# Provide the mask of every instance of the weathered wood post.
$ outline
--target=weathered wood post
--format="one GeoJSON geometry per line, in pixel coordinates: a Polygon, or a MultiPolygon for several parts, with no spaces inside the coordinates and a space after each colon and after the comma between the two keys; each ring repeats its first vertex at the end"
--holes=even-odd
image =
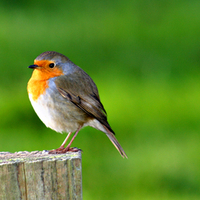
{"type": "Polygon", "coordinates": [[[45,151],[42,152],[37,151],[33,152],[18,152],[14,153],[4,152],[0,152],[0,200],[82,200],[82,178],[81,155],[81,151],[77,152],[70,153],[64,154],[49,154],[45,151]]]}

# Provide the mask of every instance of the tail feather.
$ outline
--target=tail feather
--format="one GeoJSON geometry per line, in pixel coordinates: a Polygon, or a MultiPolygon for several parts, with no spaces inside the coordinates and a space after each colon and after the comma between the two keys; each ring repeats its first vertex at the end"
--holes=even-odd
{"type": "Polygon", "coordinates": [[[124,157],[128,158],[126,154],[121,146],[117,140],[114,134],[114,132],[111,128],[107,122],[106,126],[105,124],[103,124],[96,119],[92,119],[94,120],[90,120],[87,125],[88,125],[97,129],[105,133],[106,133],[106,134],[110,140],[119,152],[124,159],[124,157]]]}
{"type": "Polygon", "coordinates": [[[128,158],[126,154],[121,146],[113,134],[114,133],[110,133],[110,132],[106,134],[110,140],[119,152],[124,159],[124,157],[128,158]]]}
{"type": "Polygon", "coordinates": [[[117,140],[114,134],[113,132],[112,134],[112,132],[108,130],[108,128],[104,126],[104,127],[107,131],[106,130],[106,134],[110,140],[119,152],[124,159],[124,157],[128,158],[125,152],[117,140]]]}

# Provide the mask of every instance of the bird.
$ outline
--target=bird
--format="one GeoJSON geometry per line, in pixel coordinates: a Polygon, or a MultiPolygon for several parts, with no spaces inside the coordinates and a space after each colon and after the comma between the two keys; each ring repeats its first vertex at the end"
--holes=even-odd
{"type": "Polygon", "coordinates": [[[69,58],[62,54],[54,51],[47,51],[37,56],[33,64],[28,67],[33,70],[32,75],[27,84],[28,95],[33,108],[38,116],[45,125],[57,132],[62,133],[68,133],[68,134],[64,141],[58,149],[54,149],[49,151],[50,154],[66,153],[69,151],[78,151],[78,148],[71,148],[71,145],[78,133],[83,127],[90,126],[105,133],[110,140],[122,156],[127,158],[127,155],[117,140],[113,131],[107,120],[107,114],[102,103],[101,103],[98,90],[96,85],[90,76],[81,68],[73,63],[69,58]],[[71,140],[65,148],[65,145],[73,132],[75,132],[71,140]]]}

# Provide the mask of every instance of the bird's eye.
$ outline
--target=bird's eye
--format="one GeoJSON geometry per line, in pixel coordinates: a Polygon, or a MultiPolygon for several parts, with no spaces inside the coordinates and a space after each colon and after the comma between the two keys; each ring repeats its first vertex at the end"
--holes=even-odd
{"type": "Polygon", "coordinates": [[[52,68],[56,65],[54,63],[50,63],[49,66],[51,68],[52,68]]]}

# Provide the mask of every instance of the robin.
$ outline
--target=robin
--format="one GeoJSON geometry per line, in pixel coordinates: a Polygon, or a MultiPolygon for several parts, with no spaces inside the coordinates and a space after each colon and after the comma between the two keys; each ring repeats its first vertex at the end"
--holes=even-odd
{"type": "Polygon", "coordinates": [[[123,157],[128,157],[115,137],[115,133],[111,128],[107,120],[106,112],[100,100],[98,90],[95,84],[89,75],[79,67],[72,62],[65,56],[59,53],[52,51],[48,51],[39,55],[34,61],[34,65],[30,65],[29,68],[33,69],[32,77],[29,80],[27,88],[30,101],[35,111],[44,124],[57,132],[68,132],[68,134],[61,146],[57,149],[49,151],[49,153],[65,153],[68,151],[77,151],[77,148],[70,148],[71,145],[81,128],[86,126],[90,126],[105,133],[116,148],[123,157]],[[65,149],[65,145],[73,131],[74,135],[65,149]]]}

